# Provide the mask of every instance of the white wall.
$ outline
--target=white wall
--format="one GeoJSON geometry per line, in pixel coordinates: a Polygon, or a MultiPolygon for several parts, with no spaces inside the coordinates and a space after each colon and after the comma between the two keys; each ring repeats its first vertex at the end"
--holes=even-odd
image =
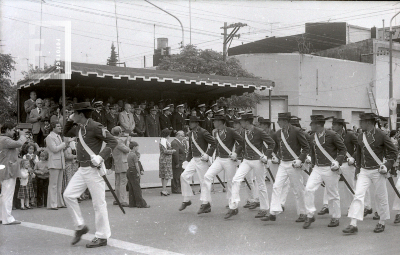
{"type": "Polygon", "coordinates": [[[347,44],[361,41],[372,38],[371,37],[371,30],[366,28],[356,27],[358,26],[347,25],[347,44]]]}
{"type": "MultiPolygon", "coordinates": [[[[271,110],[272,120],[273,122],[277,122],[278,117],[278,113],[283,112],[287,112],[288,110],[287,104],[287,100],[283,99],[277,99],[273,98],[271,101],[271,106],[272,112],[271,110]]],[[[260,104],[257,105],[255,113],[259,116],[263,117],[267,119],[269,114],[269,100],[267,99],[263,99],[260,104]]]]}

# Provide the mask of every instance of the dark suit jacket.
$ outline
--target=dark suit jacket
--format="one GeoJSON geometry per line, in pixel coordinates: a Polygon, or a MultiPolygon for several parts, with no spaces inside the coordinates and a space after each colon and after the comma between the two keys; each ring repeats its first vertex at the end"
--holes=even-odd
{"type": "Polygon", "coordinates": [[[191,130],[188,134],[189,140],[189,149],[187,157],[187,161],[189,161],[194,157],[200,157],[202,154],[197,148],[194,144],[192,140],[192,133],[194,137],[194,138],[199,146],[204,152],[210,156],[212,156],[213,153],[215,149],[216,143],[216,142],[213,136],[206,130],[198,126],[195,130],[191,130]],[[211,145],[209,149],[208,147],[209,143],[211,145]]]}
{"type": "MultiPolygon", "coordinates": [[[[272,152],[275,146],[275,143],[273,139],[263,130],[259,128],[255,127],[254,127],[252,131],[250,132],[246,129],[242,134],[244,141],[246,132],[249,132],[248,137],[249,141],[261,152],[263,151],[263,142],[265,142],[268,146],[268,148],[265,155],[269,158],[271,158],[272,152]]],[[[246,141],[245,142],[244,153],[244,158],[250,160],[260,159],[260,156],[248,145],[246,141]]]]}
{"type": "MultiPolygon", "coordinates": [[[[339,162],[340,166],[343,161],[346,154],[346,147],[343,142],[339,135],[335,132],[330,130],[326,130],[322,137],[318,138],[320,142],[322,146],[332,158],[339,162]]],[[[321,151],[318,147],[315,142],[315,132],[311,137],[311,151],[312,165],[325,166],[329,166],[332,164],[321,151]]],[[[318,137],[318,133],[317,136],[318,137]]]]}
{"type": "Polygon", "coordinates": [[[97,112],[95,109],[92,113],[92,119],[95,121],[100,123],[101,124],[106,127],[107,125],[107,120],[105,115],[106,115],[104,111],[97,112]]]}
{"type": "MultiPolygon", "coordinates": [[[[367,140],[372,150],[382,162],[384,156],[388,162],[384,163],[388,170],[391,169],[397,157],[398,151],[396,147],[388,136],[380,129],[375,128],[370,132],[365,132],[367,140]]],[[[358,136],[358,141],[356,157],[356,162],[357,168],[374,169],[380,168],[377,162],[376,162],[368,151],[363,142],[363,133],[358,136]]]]}
{"type": "Polygon", "coordinates": [[[177,164],[178,165],[181,167],[181,166],[184,161],[186,156],[185,152],[185,148],[183,144],[183,143],[176,139],[175,139],[171,142],[171,146],[175,151],[172,155],[172,167],[175,168],[177,164]]]}
{"type": "Polygon", "coordinates": [[[181,114],[183,115],[182,117],[180,113],[176,112],[173,117],[172,125],[173,129],[177,131],[182,130],[183,130],[186,122],[185,119],[185,114],[181,114]]]}
{"type": "Polygon", "coordinates": [[[108,131],[111,132],[111,129],[116,126],[117,126],[118,122],[118,115],[117,113],[113,115],[112,113],[111,115],[111,112],[106,114],[106,126],[108,131]]]}
{"type": "Polygon", "coordinates": [[[213,133],[212,132],[214,128],[213,121],[209,119],[206,117],[204,121],[204,125],[203,128],[207,130],[209,133],[213,133]]]}
{"type": "MultiPolygon", "coordinates": [[[[241,135],[231,128],[227,127],[226,128],[223,133],[223,134],[219,135],[220,139],[229,150],[232,151],[235,144],[236,144],[235,151],[239,155],[242,150],[244,146],[244,139],[241,135]]],[[[215,137],[216,145],[216,157],[226,158],[230,157],[227,151],[222,147],[217,138],[218,131],[216,128],[213,132],[213,136],[215,137]]]]}
{"type": "MultiPolygon", "coordinates": [[[[288,129],[288,133],[284,132],[285,137],[288,144],[301,161],[304,162],[310,150],[309,143],[304,133],[300,128],[290,125],[288,129]]],[[[295,158],[291,155],[281,138],[282,129],[279,129],[273,136],[275,143],[275,147],[274,152],[281,160],[286,161],[293,161],[295,158]]]]}
{"type": "Polygon", "coordinates": [[[172,127],[169,116],[167,116],[163,114],[161,114],[159,118],[160,122],[160,129],[162,130],[166,128],[171,129],[169,128],[173,128],[172,127]]]}
{"type": "Polygon", "coordinates": [[[148,137],[158,137],[161,135],[159,118],[156,114],[153,118],[153,115],[149,115],[147,116],[146,117],[146,130],[145,130],[147,138],[148,137]]]}
{"type": "Polygon", "coordinates": [[[31,110],[34,110],[32,109],[36,108],[36,104],[34,100],[29,99],[24,102],[24,107],[26,115],[26,122],[28,122],[29,117],[31,110]]]}
{"type": "Polygon", "coordinates": [[[140,134],[144,134],[145,132],[146,127],[145,118],[143,115],[139,115],[133,114],[134,119],[135,123],[135,125],[134,132],[140,134]]]}
{"type": "MultiPolygon", "coordinates": [[[[347,131],[347,133],[343,133],[341,137],[346,147],[348,153],[354,158],[356,157],[356,148],[358,143],[357,141],[357,137],[354,132],[350,131],[347,131]]],[[[344,158],[347,159],[347,156],[344,158]]]]}

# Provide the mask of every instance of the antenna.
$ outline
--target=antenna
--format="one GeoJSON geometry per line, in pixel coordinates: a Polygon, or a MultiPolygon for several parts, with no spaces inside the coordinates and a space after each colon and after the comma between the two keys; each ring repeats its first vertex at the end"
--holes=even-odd
{"type": "Polygon", "coordinates": [[[119,48],[119,40],[118,31],[117,16],[117,9],[116,0],[114,0],[115,4],[115,11],[116,25],[117,41],[118,58],[118,62],[120,61],[120,57],[119,53],[120,55],[119,48]]]}

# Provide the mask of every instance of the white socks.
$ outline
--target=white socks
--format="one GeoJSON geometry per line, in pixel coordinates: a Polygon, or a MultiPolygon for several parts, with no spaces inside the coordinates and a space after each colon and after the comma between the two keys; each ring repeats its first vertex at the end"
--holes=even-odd
{"type": "Polygon", "coordinates": [[[384,225],[385,225],[385,221],[383,220],[379,220],[379,224],[384,225]]]}
{"type": "Polygon", "coordinates": [[[352,217],[350,224],[351,225],[356,227],[357,225],[357,219],[353,218],[352,217]]]}

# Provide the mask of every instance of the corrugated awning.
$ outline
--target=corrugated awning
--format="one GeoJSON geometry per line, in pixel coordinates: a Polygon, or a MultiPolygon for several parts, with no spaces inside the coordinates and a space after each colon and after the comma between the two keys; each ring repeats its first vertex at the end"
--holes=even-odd
{"type": "MultiPolygon", "coordinates": [[[[267,89],[275,86],[273,81],[256,78],[251,78],[235,77],[214,75],[191,73],[176,72],[141,68],[119,67],[103,65],[91,64],[72,62],[71,65],[72,74],[77,74],[84,76],[94,75],[99,78],[112,77],[112,79],[127,79],[133,81],[156,81],[160,83],[166,82],[202,85],[227,87],[225,86],[236,87],[262,89],[267,89]]],[[[39,83],[42,81],[50,79],[57,79],[59,75],[59,72],[56,67],[51,67],[42,73],[29,79],[18,82],[18,88],[25,88],[39,83]]]]}

